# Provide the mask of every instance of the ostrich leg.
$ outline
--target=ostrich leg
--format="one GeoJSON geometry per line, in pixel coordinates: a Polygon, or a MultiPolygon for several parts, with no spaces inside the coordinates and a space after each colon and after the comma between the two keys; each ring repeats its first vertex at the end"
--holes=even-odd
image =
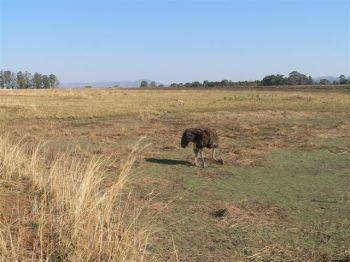
{"type": "Polygon", "coordinates": [[[203,165],[203,167],[206,167],[206,165],[203,153],[203,149],[201,149],[200,152],[201,158],[203,165]]]}
{"type": "Polygon", "coordinates": [[[193,150],[194,151],[195,157],[195,166],[199,166],[198,161],[198,157],[199,151],[195,146],[193,150]]]}
{"type": "Polygon", "coordinates": [[[213,160],[217,161],[218,163],[218,159],[216,157],[216,148],[213,148],[212,152],[212,156],[213,160]]]}

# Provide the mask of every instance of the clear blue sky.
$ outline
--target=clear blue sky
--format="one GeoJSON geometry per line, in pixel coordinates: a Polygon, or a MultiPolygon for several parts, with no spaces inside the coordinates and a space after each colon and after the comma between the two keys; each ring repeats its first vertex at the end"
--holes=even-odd
{"type": "Polygon", "coordinates": [[[62,82],[71,82],[151,79],[167,83],[174,81],[178,82],[228,79],[235,80],[254,80],[273,73],[288,74],[292,69],[314,76],[350,74],[350,0],[293,0],[258,0],[254,1],[244,0],[239,1],[219,0],[138,0],[113,1],[100,0],[0,0],[1,15],[0,68],[14,71],[23,70],[57,74],[62,82]]]}

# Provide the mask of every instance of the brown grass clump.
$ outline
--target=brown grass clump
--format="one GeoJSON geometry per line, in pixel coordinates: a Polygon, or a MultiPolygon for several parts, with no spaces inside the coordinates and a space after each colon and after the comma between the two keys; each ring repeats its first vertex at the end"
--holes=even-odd
{"type": "Polygon", "coordinates": [[[115,178],[113,184],[106,188],[104,181],[105,168],[112,159],[92,158],[88,160],[78,159],[65,154],[57,155],[48,166],[45,162],[41,146],[30,149],[23,143],[13,144],[6,138],[0,138],[0,175],[1,183],[8,185],[6,194],[7,200],[12,200],[14,204],[22,195],[23,205],[17,202],[18,210],[14,212],[0,211],[0,256],[3,261],[48,260],[83,261],[139,261],[143,260],[147,243],[147,234],[145,229],[138,227],[137,220],[141,210],[133,210],[130,206],[130,195],[126,192],[125,187],[139,146],[135,146],[125,161],[120,172],[115,174],[115,178]],[[27,184],[22,189],[17,186],[22,183],[27,184]]]}

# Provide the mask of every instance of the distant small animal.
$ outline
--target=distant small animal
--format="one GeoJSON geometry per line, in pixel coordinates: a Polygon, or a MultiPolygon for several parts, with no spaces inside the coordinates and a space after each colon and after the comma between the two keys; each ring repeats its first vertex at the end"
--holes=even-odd
{"type": "Polygon", "coordinates": [[[219,141],[217,133],[214,129],[203,127],[197,127],[193,128],[189,128],[184,131],[181,140],[181,147],[186,148],[191,141],[195,145],[193,150],[195,154],[195,165],[198,166],[198,156],[200,155],[202,162],[204,168],[206,165],[204,158],[203,152],[204,148],[208,148],[212,149],[212,156],[213,160],[222,164],[222,160],[218,160],[216,157],[216,150],[219,145],[219,141]]]}

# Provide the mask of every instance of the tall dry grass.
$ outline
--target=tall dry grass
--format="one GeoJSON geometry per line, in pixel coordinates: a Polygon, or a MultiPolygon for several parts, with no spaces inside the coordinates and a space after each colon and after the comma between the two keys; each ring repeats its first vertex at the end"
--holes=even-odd
{"type": "Polygon", "coordinates": [[[28,238],[25,223],[16,223],[25,220],[22,216],[11,220],[0,220],[0,258],[5,261],[50,260],[79,261],[140,261],[144,259],[147,242],[147,233],[145,229],[138,227],[137,222],[141,211],[131,207],[130,193],[125,189],[135,157],[140,148],[139,144],[135,146],[125,161],[120,171],[115,174],[112,185],[106,186],[105,177],[106,168],[112,159],[93,158],[89,160],[83,160],[64,154],[59,155],[48,161],[43,150],[43,146],[31,147],[21,142],[13,145],[8,138],[0,137],[0,180],[14,184],[23,178],[31,184],[29,210],[28,219],[35,229],[31,231],[32,240],[28,243],[22,239],[28,238]]]}

